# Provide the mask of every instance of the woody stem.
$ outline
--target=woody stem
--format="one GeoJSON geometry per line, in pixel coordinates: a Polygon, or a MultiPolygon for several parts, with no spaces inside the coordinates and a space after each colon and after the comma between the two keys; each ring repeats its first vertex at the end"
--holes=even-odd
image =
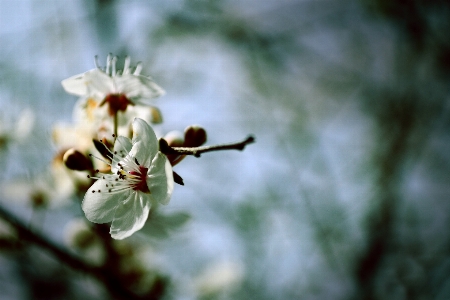
{"type": "Polygon", "coordinates": [[[240,142],[224,144],[210,146],[194,147],[170,147],[167,142],[162,137],[159,141],[160,151],[165,154],[191,155],[198,157],[203,153],[222,150],[244,150],[245,146],[254,142],[255,142],[255,138],[252,136],[248,136],[246,139],[240,142]]]}

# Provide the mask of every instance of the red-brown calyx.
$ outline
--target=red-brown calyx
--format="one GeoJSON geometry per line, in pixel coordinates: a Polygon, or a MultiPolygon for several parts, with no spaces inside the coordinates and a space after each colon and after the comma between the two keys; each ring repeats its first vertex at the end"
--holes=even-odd
{"type": "Polygon", "coordinates": [[[134,105],[134,103],[125,96],[127,95],[118,93],[119,94],[108,94],[101,103],[100,106],[105,105],[103,104],[108,103],[108,111],[111,116],[112,116],[116,115],[118,111],[124,111],[126,110],[128,105],[134,105]]]}

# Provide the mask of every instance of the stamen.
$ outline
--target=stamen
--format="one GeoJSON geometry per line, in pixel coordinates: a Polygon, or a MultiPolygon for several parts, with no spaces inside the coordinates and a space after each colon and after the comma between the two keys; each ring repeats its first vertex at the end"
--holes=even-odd
{"type": "MultiPolygon", "coordinates": [[[[108,158],[110,158],[111,162],[105,160],[92,154],[89,155],[110,166],[113,173],[103,174],[97,168],[96,172],[100,174],[96,176],[87,175],[88,178],[105,181],[102,184],[105,188],[104,192],[111,194],[121,193],[130,190],[138,191],[146,193],[150,193],[146,181],[148,169],[140,165],[140,164],[136,157],[132,157],[121,138],[117,138],[116,140],[118,144],[115,144],[117,151],[112,152],[108,147],[105,147],[109,153],[108,158]]],[[[101,194],[102,190],[92,190],[93,193],[97,192],[101,194]]]]}
{"type": "Polygon", "coordinates": [[[95,55],[94,60],[95,67],[98,69],[102,69],[101,68],[99,65],[98,59],[98,55],[95,55]]]}
{"type": "Polygon", "coordinates": [[[130,72],[130,58],[131,57],[127,56],[126,55],[124,63],[123,74],[129,74],[130,72]]]}
{"type": "Polygon", "coordinates": [[[114,56],[112,59],[112,67],[111,76],[114,76],[112,77],[116,76],[116,68],[117,56],[114,56]]]}
{"type": "Polygon", "coordinates": [[[139,62],[138,63],[133,74],[134,75],[140,75],[140,73],[142,70],[142,64],[143,63],[139,62]]]}
{"type": "Polygon", "coordinates": [[[110,69],[112,57],[111,57],[112,55],[110,54],[112,53],[108,54],[107,59],[107,63],[105,73],[109,75],[110,75],[110,69]]]}
{"type": "Polygon", "coordinates": [[[111,164],[103,159],[92,154],[89,154],[90,158],[91,157],[97,158],[96,159],[101,161],[105,163],[106,164],[111,166],[111,164]]]}
{"type": "Polygon", "coordinates": [[[123,149],[119,151],[123,151],[128,154],[126,155],[125,155],[121,158],[123,159],[125,163],[130,162],[134,165],[135,168],[141,166],[137,163],[137,159],[136,161],[130,160],[129,155],[128,157],[129,152],[126,148],[122,143],[119,138],[116,140],[122,148],[123,149]]]}

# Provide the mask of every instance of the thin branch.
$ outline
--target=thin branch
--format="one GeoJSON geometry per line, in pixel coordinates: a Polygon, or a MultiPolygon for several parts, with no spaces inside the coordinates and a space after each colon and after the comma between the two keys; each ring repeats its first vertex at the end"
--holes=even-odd
{"type": "Polygon", "coordinates": [[[238,150],[242,151],[247,145],[255,142],[255,138],[253,136],[249,136],[244,140],[240,142],[225,144],[209,146],[193,147],[170,147],[167,142],[162,137],[159,141],[160,151],[165,154],[191,155],[198,157],[203,153],[215,151],[226,150],[238,150]]]}
{"type": "Polygon", "coordinates": [[[28,228],[25,224],[12,214],[0,206],[0,218],[1,218],[11,224],[17,231],[19,235],[19,240],[21,241],[25,240],[41,247],[52,253],[56,257],[70,267],[74,269],[88,274],[102,281],[105,285],[114,295],[124,299],[137,299],[141,298],[122,286],[118,278],[115,278],[108,270],[88,264],[75,256],[71,254],[61,247],[55,244],[40,234],[28,228]]]}

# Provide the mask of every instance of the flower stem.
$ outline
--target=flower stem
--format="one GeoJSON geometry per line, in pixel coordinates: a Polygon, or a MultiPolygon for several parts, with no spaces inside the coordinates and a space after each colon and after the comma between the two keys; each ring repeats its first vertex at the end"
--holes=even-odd
{"type": "Polygon", "coordinates": [[[191,155],[198,157],[203,153],[222,150],[243,150],[245,147],[247,145],[255,142],[255,138],[252,136],[248,136],[246,139],[240,142],[225,144],[215,145],[211,146],[191,147],[170,147],[167,142],[162,137],[159,141],[160,151],[165,154],[191,155]]]}
{"type": "Polygon", "coordinates": [[[114,137],[117,138],[118,134],[118,112],[117,110],[114,114],[114,137]]]}

